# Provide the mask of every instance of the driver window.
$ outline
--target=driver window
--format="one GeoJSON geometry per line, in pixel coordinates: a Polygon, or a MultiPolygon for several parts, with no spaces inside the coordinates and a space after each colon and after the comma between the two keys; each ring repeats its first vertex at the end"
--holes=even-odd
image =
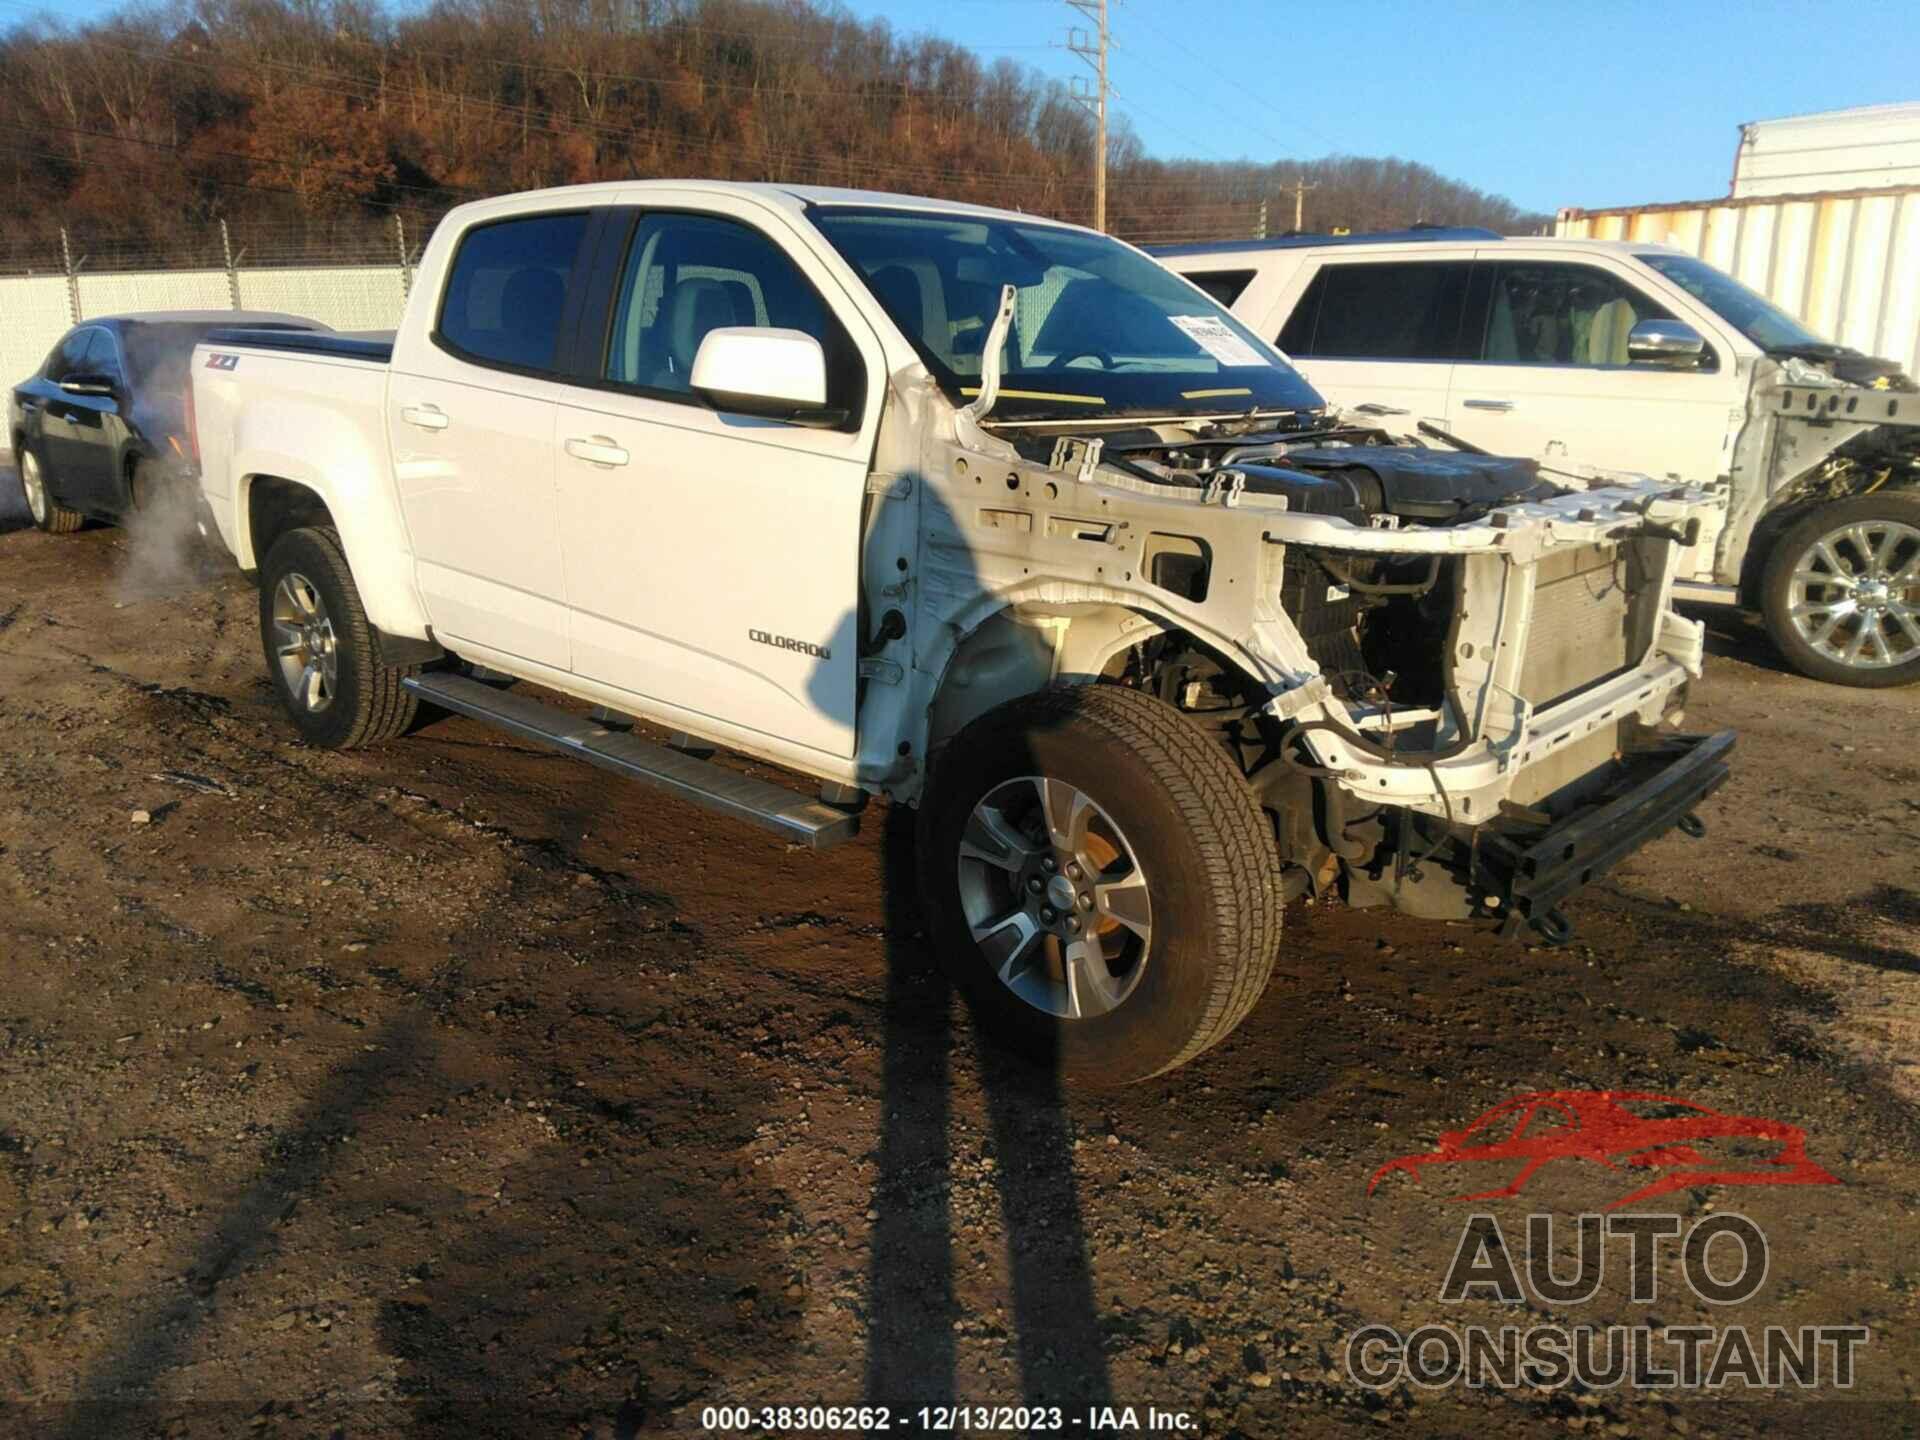
{"type": "Polygon", "coordinates": [[[663,214],[645,216],[633,230],[601,374],[605,380],[673,398],[691,395],[690,375],[702,341],[715,329],[727,327],[771,327],[798,330],[819,340],[827,357],[830,404],[858,414],[861,364],[850,342],[795,263],[767,237],[749,226],[711,216],[663,214]]]}
{"type": "Polygon", "coordinates": [[[1641,320],[1673,318],[1670,312],[1607,272],[1584,265],[1557,263],[1502,263],[1497,266],[1482,358],[1491,363],[1623,368],[1629,364],[1628,336],[1641,320]]]}

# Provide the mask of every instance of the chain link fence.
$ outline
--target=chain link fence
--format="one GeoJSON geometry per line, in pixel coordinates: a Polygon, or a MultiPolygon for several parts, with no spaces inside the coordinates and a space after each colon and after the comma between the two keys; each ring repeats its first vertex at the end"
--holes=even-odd
{"type": "Polygon", "coordinates": [[[420,251],[434,220],[396,215],[383,227],[325,235],[306,225],[295,230],[260,227],[236,235],[222,224],[159,249],[83,241],[62,229],[57,246],[0,246],[0,381],[9,385],[33,372],[72,324],[111,315],[168,310],[286,311],[347,331],[392,329],[397,325],[420,251]]]}
{"type": "MultiPolygon", "coordinates": [[[[396,213],[379,223],[264,225],[230,229],[224,222],[174,239],[162,248],[78,236],[61,229],[56,240],[0,240],[0,382],[9,385],[35,371],[67,328],[84,320],[144,311],[233,309],[282,311],[317,320],[341,331],[395,329],[420,252],[439,215],[396,213]]],[[[1185,205],[1117,206],[1112,227],[1117,236],[1138,244],[1267,236],[1270,206],[1261,200],[1185,205]]]]}

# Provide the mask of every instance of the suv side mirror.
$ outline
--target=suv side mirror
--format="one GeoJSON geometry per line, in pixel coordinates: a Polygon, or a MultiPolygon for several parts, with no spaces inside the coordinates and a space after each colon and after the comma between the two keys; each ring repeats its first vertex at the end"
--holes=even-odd
{"type": "Polygon", "coordinates": [[[715,409],[780,419],[817,418],[827,402],[826,363],[823,348],[815,338],[799,330],[765,327],[719,327],[706,334],[697,351],[690,375],[690,388],[715,409]]]}
{"type": "Polygon", "coordinates": [[[1662,319],[1649,319],[1637,323],[1629,333],[1627,349],[1630,363],[1655,363],[1671,365],[1698,364],[1706,352],[1706,342],[1696,329],[1682,321],[1662,319]]]}
{"type": "Polygon", "coordinates": [[[110,397],[115,389],[111,380],[107,375],[89,372],[73,374],[58,382],[60,388],[66,393],[81,396],[110,397]]]}

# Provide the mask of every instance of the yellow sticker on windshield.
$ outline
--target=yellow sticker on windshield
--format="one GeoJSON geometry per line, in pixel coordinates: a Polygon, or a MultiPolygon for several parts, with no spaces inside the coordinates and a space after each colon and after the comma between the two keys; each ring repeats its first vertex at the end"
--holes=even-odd
{"type": "MultiPolygon", "coordinates": [[[[1103,405],[1107,402],[1101,397],[1078,394],[1043,392],[1020,389],[1000,389],[997,394],[1002,398],[1038,400],[1091,405],[1103,405]]],[[[969,396],[978,396],[980,387],[962,387],[961,394],[969,396]]]]}

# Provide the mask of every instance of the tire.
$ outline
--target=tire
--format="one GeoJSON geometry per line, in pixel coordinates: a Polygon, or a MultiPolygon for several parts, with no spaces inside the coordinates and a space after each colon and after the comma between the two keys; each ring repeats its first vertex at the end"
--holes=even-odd
{"type": "Polygon", "coordinates": [[[1881,688],[1920,682],[1920,492],[1908,490],[1877,493],[1820,505],[1787,529],[1776,542],[1762,575],[1762,617],[1777,648],[1792,667],[1810,678],[1852,687],[1881,688]]]}
{"type": "Polygon", "coordinates": [[[24,445],[17,458],[22,491],[29,513],[36,526],[46,533],[63,535],[78,531],[84,522],[84,515],[61,504],[52,492],[46,472],[33,448],[24,445]]]}
{"type": "Polygon", "coordinates": [[[417,699],[400,684],[419,667],[382,664],[336,530],[317,527],[291,530],[274,542],[260,571],[260,624],[263,649],[274,687],[296,727],[309,743],[328,749],[350,749],[391,739],[406,731],[417,711],[417,699]]]}
{"type": "Polygon", "coordinates": [[[940,756],[921,810],[917,846],[922,902],[935,950],[987,1034],[1076,1082],[1100,1086],[1139,1081],[1183,1065],[1228,1036],[1256,1003],[1271,973],[1285,910],[1271,825],[1240,773],[1222,750],[1170,708],[1136,691],[1102,685],[1053,689],[1008,703],[967,725],[940,756]],[[1079,818],[1063,846],[1044,841],[1048,795],[1057,820],[1079,818]],[[1077,943],[1079,965],[1064,963],[1077,943]],[[1082,922],[1068,933],[1067,915],[1082,922]]]}

